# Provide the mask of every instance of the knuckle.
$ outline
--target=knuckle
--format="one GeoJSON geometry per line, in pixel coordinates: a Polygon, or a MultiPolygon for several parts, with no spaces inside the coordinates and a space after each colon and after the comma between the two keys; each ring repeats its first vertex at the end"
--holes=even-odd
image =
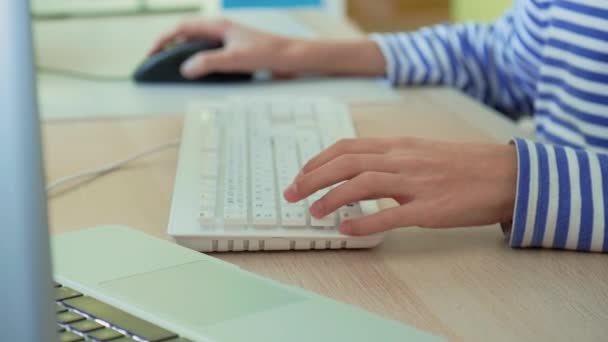
{"type": "Polygon", "coordinates": [[[336,158],[336,162],[341,168],[350,169],[355,169],[359,167],[359,161],[358,156],[351,154],[345,154],[336,158]]]}
{"type": "Polygon", "coordinates": [[[363,186],[367,187],[369,189],[373,188],[375,184],[379,181],[380,175],[378,172],[374,172],[368,171],[367,172],[363,172],[359,177],[361,182],[363,186]]]}
{"type": "Polygon", "coordinates": [[[432,166],[433,163],[431,159],[423,156],[398,156],[399,163],[409,172],[427,169],[432,166]]]}
{"type": "Polygon", "coordinates": [[[385,140],[386,146],[388,149],[395,150],[407,148],[413,148],[416,144],[417,138],[412,137],[408,136],[404,136],[402,137],[398,137],[392,138],[385,140]]]}

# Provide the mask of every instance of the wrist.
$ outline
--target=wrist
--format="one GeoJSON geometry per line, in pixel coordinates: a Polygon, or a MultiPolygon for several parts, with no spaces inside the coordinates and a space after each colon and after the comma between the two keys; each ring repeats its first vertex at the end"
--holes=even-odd
{"type": "Polygon", "coordinates": [[[518,167],[517,152],[515,146],[510,144],[501,146],[499,152],[502,162],[498,169],[500,170],[500,179],[502,179],[504,186],[503,190],[502,217],[501,222],[508,222],[512,220],[516,197],[517,195],[518,167]]]}
{"type": "Polygon", "coordinates": [[[380,76],[384,74],[385,62],[380,50],[374,41],[367,39],[362,39],[347,41],[331,41],[296,39],[285,39],[275,61],[278,71],[292,73],[312,73],[330,75],[349,75],[372,76],[380,76]]]}
{"type": "Polygon", "coordinates": [[[271,70],[276,72],[289,73],[295,73],[299,72],[298,67],[298,61],[304,57],[301,55],[304,49],[302,45],[304,41],[300,39],[296,39],[283,37],[279,37],[280,41],[277,45],[277,49],[276,53],[272,54],[273,59],[271,62],[271,70]]]}

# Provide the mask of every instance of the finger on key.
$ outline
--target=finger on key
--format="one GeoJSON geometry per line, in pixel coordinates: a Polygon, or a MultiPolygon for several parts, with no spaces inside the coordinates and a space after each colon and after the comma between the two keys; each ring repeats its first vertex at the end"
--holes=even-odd
{"type": "Polygon", "coordinates": [[[344,154],[381,154],[386,152],[389,146],[388,141],[384,139],[360,138],[355,139],[343,139],[337,142],[307,162],[302,169],[301,175],[305,174],[344,154]]]}
{"type": "Polygon", "coordinates": [[[391,173],[373,172],[365,172],[331,190],[324,196],[311,205],[310,212],[313,217],[323,217],[348,204],[364,200],[384,198],[390,198],[399,195],[403,195],[404,188],[405,177],[401,175],[391,173]]]}
{"type": "Polygon", "coordinates": [[[306,198],[317,191],[343,181],[351,179],[364,172],[372,171],[383,172],[398,172],[398,167],[393,158],[388,158],[383,155],[375,154],[343,154],[312,171],[297,178],[293,187],[290,186],[288,191],[285,191],[284,197],[289,201],[297,201],[306,198]]]}

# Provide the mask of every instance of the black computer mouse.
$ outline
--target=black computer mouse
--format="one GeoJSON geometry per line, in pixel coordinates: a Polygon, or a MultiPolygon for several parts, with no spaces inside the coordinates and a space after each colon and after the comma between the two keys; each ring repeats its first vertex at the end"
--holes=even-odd
{"type": "Polygon", "coordinates": [[[252,80],[252,73],[212,73],[196,79],[187,79],[182,76],[180,72],[180,67],[182,63],[195,53],[202,51],[222,48],[223,44],[218,42],[203,40],[181,43],[168,47],[161,51],[149,57],[138,67],[133,76],[136,83],[170,83],[203,82],[214,82],[218,83],[231,82],[240,82],[252,80]]]}

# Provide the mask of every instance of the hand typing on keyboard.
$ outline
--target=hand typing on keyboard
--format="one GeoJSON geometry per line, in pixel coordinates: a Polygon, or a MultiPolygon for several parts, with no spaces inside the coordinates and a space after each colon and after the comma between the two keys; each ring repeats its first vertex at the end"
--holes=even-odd
{"type": "Polygon", "coordinates": [[[325,195],[329,189],[324,189],[308,194],[307,199],[291,203],[282,198],[282,192],[308,160],[341,139],[355,137],[355,132],[348,108],[343,104],[324,98],[308,98],[272,99],[259,97],[233,99],[212,104],[208,103],[202,107],[193,106],[186,117],[180,150],[180,162],[178,166],[169,232],[179,242],[202,251],[220,252],[225,251],[300,250],[318,249],[369,248],[381,243],[383,234],[360,237],[345,236],[337,230],[341,222],[377,212],[376,201],[350,202],[320,218],[309,215],[308,206],[325,195]]]}
{"type": "Polygon", "coordinates": [[[349,203],[370,199],[391,198],[398,202],[399,206],[381,211],[371,215],[342,221],[339,228],[341,233],[348,235],[367,235],[399,227],[416,226],[431,228],[483,225],[510,221],[513,211],[517,177],[517,164],[515,148],[509,145],[465,143],[450,143],[410,138],[394,138],[390,139],[342,139],[307,162],[290,186],[285,189],[284,196],[289,203],[297,202],[322,189],[335,186],[316,201],[311,201],[310,216],[320,219],[349,203]]]}

